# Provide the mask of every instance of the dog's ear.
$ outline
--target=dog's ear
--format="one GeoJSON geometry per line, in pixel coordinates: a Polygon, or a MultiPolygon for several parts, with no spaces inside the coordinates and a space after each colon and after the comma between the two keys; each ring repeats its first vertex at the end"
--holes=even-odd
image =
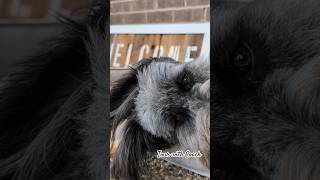
{"type": "Polygon", "coordinates": [[[120,111],[116,112],[118,108],[123,108],[123,105],[133,105],[131,99],[132,101],[138,91],[137,86],[138,81],[137,76],[137,72],[141,70],[146,66],[150,64],[154,59],[144,59],[140,61],[135,65],[130,67],[129,72],[125,74],[122,78],[115,82],[113,82],[111,86],[112,86],[110,94],[110,112],[113,112],[110,117],[114,117],[112,116],[120,113],[120,111]]]}
{"type": "Polygon", "coordinates": [[[150,61],[146,59],[140,61],[134,66],[130,67],[129,72],[125,74],[118,80],[112,83],[111,86],[112,86],[110,94],[110,118],[112,122],[112,129],[111,140],[113,141],[114,139],[115,131],[119,125],[125,121],[127,117],[131,116],[134,110],[134,100],[136,97],[138,93],[138,85],[137,72],[143,68],[145,66],[151,62],[152,61],[150,61]]]}
{"type": "MultiPolygon", "coordinates": [[[[134,99],[136,98],[139,89],[138,86],[137,72],[142,70],[152,62],[156,61],[160,61],[160,59],[155,58],[151,58],[149,59],[145,59],[141,60],[136,64],[134,66],[130,67],[129,72],[125,74],[122,78],[112,84],[112,86],[110,94],[110,118],[112,122],[112,130],[115,130],[127,117],[131,116],[134,110],[134,99]]],[[[111,134],[111,140],[113,140],[115,131],[111,134]]],[[[170,59],[166,60],[168,59],[165,60],[170,61],[170,59]]]]}
{"type": "MultiPolygon", "coordinates": [[[[136,70],[132,69],[131,69],[129,73],[126,74],[126,75],[116,82],[112,84],[112,87],[110,95],[110,116],[112,123],[112,129],[115,130],[127,117],[131,115],[131,114],[134,109],[134,98],[137,96],[138,92],[136,70]]],[[[115,133],[112,133],[112,139],[114,134],[115,133]]]]}
{"type": "Polygon", "coordinates": [[[111,170],[111,177],[118,179],[138,179],[138,171],[139,163],[148,152],[152,152],[168,146],[167,142],[161,138],[156,137],[146,131],[139,125],[136,114],[134,101],[138,94],[139,87],[138,86],[137,72],[141,70],[155,59],[146,59],[141,61],[130,69],[130,72],[112,85],[110,101],[110,109],[111,113],[110,116],[112,123],[111,144],[114,145],[116,133],[120,132],[120,136],[118,140],[119,144],[116,148],[112,161],[111,170]]]}

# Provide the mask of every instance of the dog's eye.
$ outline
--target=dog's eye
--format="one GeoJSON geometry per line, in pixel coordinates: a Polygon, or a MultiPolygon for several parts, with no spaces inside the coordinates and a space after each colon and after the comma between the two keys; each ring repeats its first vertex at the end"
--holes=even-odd
{"type": "Polygon", "coordinates": [[[248,45],[244,44],[241,44],[237,49],[233,57],[233,65],[241,70],[247,70],[252,66],[254,58],[253,53],[251,49],[248,45]]]}
{"type": "Polygon", "coordinates": [[[177,83],[180,89],[184,90],[182,91],[187,91],[191,89],[193,85],[193,79],[191,75],[191,74],[186,71],[184,71],[180,73],[177,79],[177,83]]]}
{"type": "Polygon", "coordinates": [[[182,83],[186,85],[187,84],[190,82],[190,78],[189,77],[186,73],[183,77],[182,82],[182,83]]]}

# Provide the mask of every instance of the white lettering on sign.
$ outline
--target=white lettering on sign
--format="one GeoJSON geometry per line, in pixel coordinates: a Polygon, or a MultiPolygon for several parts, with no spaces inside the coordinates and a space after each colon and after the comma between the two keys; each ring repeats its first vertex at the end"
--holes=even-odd
{"type": "Polygon", "coordinates": [[[110,47],[110,61],[111,61],[113,50],[114,44],[112,43],[110,47]]]}
{"type": "Polygon", "coordinates": [[[124,47],[124,44],[119,44],[121,43],[117,44],[115,53],[114,57],[113,66],[116,67],[120,67],[120,63],[118,62],[118,58],[122,57],[121,56],[120,49],[124,47]]]}
{"type": "Polygon", "coordinates": [[[164,55],[164,50],[163,46],[156,46],[154,52],[153,57],[163,57],[164,55]]]}
{"type": "Polygon", "coordinates": [[[168,57],[170,57],[174,59],[177,59],[178,61],[180,52],[180,47],[178,46],[171,46],[168,54],[168,57]]]}
{"type": "Polygon", "coordinates": [[[112,66],[113,67],[122,67],[127,68],[132,62],[136,62],[143,59],[145,57],[169,57],[174,59],[178,61],[180,60],[184,62],[187,62],[195,60],[195,56],[192,56],[192,53],[196,53],[200,50],[198,46],[188,46],[184,47],[184,53],[183,51],[182,53],[183,47],[174,45],[168,47],[167,52],[165,52],[164,47],[160,45],[155,46],[153,50],[151,49],[151,45],[143,45],[138,49],[134,49],[134,45],[135,44],[131,43],[126,44],[120,43],[113,44],[113,42],[110,47],[110,58],[112,66]],[[134,51],[138,52],[135,56],[134,60],[132,56],[132,54],[133,56],[134,51]],[[179,56],[181,55],[185,55],[183,57],[179,56]]]}
{"type": "Polygon", "coordinates": [[[110,61],[111,68],[126,68],[131,65],[135,64],[140,60],[146,58],[168,57],[180,62],[187,62],[195,60],[201,56],[206,57],[209,55],[210,23],[201,23],[193,24],[195,23],[179,24],[162,24],[156,25],[152,24],[144,25],[112,25],[110,28],[111,36],[110,34],[111,54],[111,63],[110,61]],[[116,52],[119,43],[125,45],[116,52]],[[114,64],[118,66],[113,66],[114,64]]]}
{"type": "Polygon", "coordinates": [[[125,68],[127,68],[129,66],[130,60],[131,55],[132,51],[133,44],[131,42],[128,47],[128,49],[126,57],[125,68]]]}
{"type": "Polygon", "coordinates": [[[188,46],[186,52],[185,58],[185,62],[193,61],[194,59],[195,58],[191,58],[191,53],[192,51],[196,52],[198,50],[197,46],[188,46]]]}
{"type": "Polygon", "coordinates": [[[139,60],[143,59],[145,53],[148,54],[149,54],[150,48],[148,45],[143,45],[140,50],[139,54],[139,58],[137,59],[139,60]]]}

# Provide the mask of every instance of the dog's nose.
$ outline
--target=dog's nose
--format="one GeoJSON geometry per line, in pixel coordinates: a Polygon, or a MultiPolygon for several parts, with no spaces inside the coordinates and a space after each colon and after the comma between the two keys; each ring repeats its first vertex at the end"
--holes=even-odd
{"type": "Polygon", "coordinates": [[[190,118],[189,114],[187,109],[179,107],[174,107],[172,108],[171,109],[171,116],[172,122],[174,125],[174,127],[177,127],[181,125],[185,122],[186,122],[188,118],[190,118]]]}

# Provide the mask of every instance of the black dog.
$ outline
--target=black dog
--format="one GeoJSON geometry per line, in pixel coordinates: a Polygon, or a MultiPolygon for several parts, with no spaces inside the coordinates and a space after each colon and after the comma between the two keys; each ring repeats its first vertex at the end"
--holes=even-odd
{"type": "Polygon", "coordinates": [[[223,170],[225,179],[298,180],[315,180],[320,179],[320,0],[272,0],[264,1],[258,0],[249,3],[245,3],[231,10],[216,8],[212,13],[212,58],[214,62],[211,81],[212,86],[211,93],[211,108],[213,123],[213,143],[212,168],[216,170],[223,170]]]}
{"type": "Polygon", "coordinates": [[[107,86],[107,45],[109,41],[106,30],[109,25],[108,20],[107,1],[94,4],[87,17],[81,22],[76,22],[64,17],[59,18],[66,26],[66,32],[55,39],[48,42],[48,46],[39,54],[27,60],[18,67],[17,71],[8,76],[2,84],[0,90],[0,179],[31,180],[63,180],[108,179],[107,174],[108,149],[107,142],[107,86]]]}

